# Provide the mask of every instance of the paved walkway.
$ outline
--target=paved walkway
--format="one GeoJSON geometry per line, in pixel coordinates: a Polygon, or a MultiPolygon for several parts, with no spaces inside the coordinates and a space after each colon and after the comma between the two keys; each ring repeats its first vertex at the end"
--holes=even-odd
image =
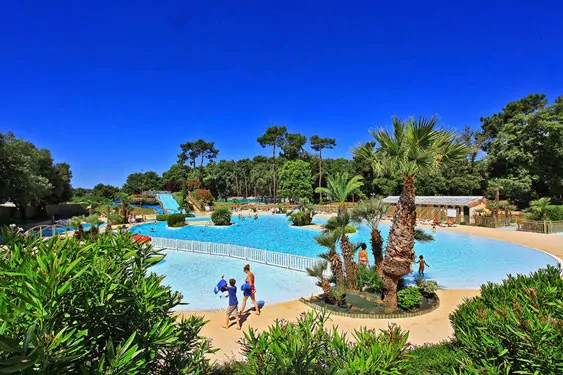
{"type": "MultiPolygon", "coordinates": [[[[479,290],[440,290],[438,294],[441,300],[439,308],[425,315],[413,318],[406,318],[385,320],[367,319],[355,319],[336,316],[332,316],[332,324],[338,326],[340,330],[347,332],[363,326],[378,329],[384,329],[392,322],[399,324],[402,328],[409,331],[409,340],[414,344],[435,343],[448,339],[453,333],[448,317],[465,298],[469,298],[479,295],[479,290]]],[[[212,338],[213,346],[222,349],[214,355],[214,359],[222,361],[232,358],[240,359],[240,346],[238,342],[243,336],[243,332],[251,328],[260,331],[265,329],[277,319],[295,320],[300,313],[311,310],[307,306],[297,301],[285,303],[264,307],[260,316],[249,315],[244,319],[242,332],[237,330],[233,324],[228,330],[221,328],[224,321],[224,312],[185,313],[185,315],[195,315],[204,316],[209,322],[202,330],[203,335],[212,338]]],[[[446,230],[465,233],[497,239],[535,248],[563,259],[563,236],[551,235],[467,226],[458,226],[453,228],[441,228],[437,230],[446,230]]]]}

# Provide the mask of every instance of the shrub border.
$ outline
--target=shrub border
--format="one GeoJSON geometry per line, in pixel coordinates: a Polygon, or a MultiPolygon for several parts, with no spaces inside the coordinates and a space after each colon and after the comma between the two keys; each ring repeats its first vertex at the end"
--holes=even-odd
{"type": "MultiPolygon", "coordinates": [[[[327,309],[330,313],[332,315],[360,319],[386,319],[409,318],[416,317],[420,316],[425,315],[437,309],[440,305],[440,299],[436,293],[436,298],[437,302],[436,305],[429,309],[420,311],[413,312],[397,313],[391,313],[387,314],[383,313],[357,313],[359,314],[334,311],[327,309]]],[[[301,297],[300,301],[309,307],[315,310],[320,311],[324,309],[324,307],[319,306],[301,297]]]]}

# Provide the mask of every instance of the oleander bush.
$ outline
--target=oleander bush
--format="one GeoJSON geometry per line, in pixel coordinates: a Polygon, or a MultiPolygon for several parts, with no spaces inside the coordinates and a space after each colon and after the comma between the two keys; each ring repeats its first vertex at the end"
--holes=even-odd
{"type": "Polygon", "coordinates": [[[467,361],[467,355],[456,341],[447,341],[437,344],[428,344],[415,347],[409,354],[409,360],[407,369],[404,375],[453,375],[452,369],[459,369],[463,361],[467,361]]]}
{"type": "Polygon", "coordinates": [[[258,333],[252,329],[244,333],[244,337],[241,341],[242,353],[246,360],[246,364],[243,369],[238,369],[241,373],[271,375],[283,374],[287,375],[310,374],[402,374],[407,367],[408,353],[407,334],[394,325],[378,333],[364,328],[354,331],[351,338],[335,329],[326,326],[329,319],[327,311],[303,313],[294,323],[279,319],[265,331],[258,333]]]}
{"type": "Polygon", "coordinates": [[[149,245],[133,243],[130,233],[116,235],[110,233],[93,240],[85,238],[82,243],[74,238],[54,237],[46,241],[30,236],[16,236],[3,245],[0,254],[0,373],[27,374],[205,374],[209,372],[212,365],[205,356],[213,352],[207,339],[200,336],[200,331],[205,322],[200,318],[193,317],[178,321],[171,311],[181,303],[181,296],[162,283],[164,278],[149,271],[165,256],[149,245]]]}
{"type": "MultiPolygon", "coordinates": [[[[487,366],[498,371],[510,371],[516,374],[563,374],[563,282],[560,268],[549,266],[529,275],[510,276],[500,284],[489,283],[481,286],[481,295],[465,302],[449,316],[457,338],[472,361],[465,368],[476,367],[481,370],[487,366]]],[[[464,370],[468,375],[470,370],[464,370]]]]}
{"type": "Polygon", "coordinates": [[[169,215],[167,214],[159,214],[157,215],[156,216],[156,220],[159,221],[167,221],[169,215]]]}
{"type": "Polygon", "coordinates": [[[181,227],[186,225],[185,219],[187,215],[181,214],[169,214],[166,221],[167,221],[167,226],[172,227],[181,227]]]}
{"type": "Polygon", "coordinates": [[[439,288],[437,281],[433,280],[427,280],[423,278],[425,277],[418,277],[416,280],[416,286],[424,296],[429,296],[435,294],[436,292],[439,288]]]}
{"type": "Polygon", "coordinates": [[[397,293],[398,299],[398,307],[405,310],[412,310],[420,306],[422,302],[423,298],[421,291],[415,287],[408,287],[401,290],[397,293]]]}
{"type": "Polygon", "coordinates": [[[231,213],[229,209],[227,208],[219,208],[215,210],[214,210],[211,216],[211,219],[215,225],[219,226],[223,226],[230,225],[231,223],[231,213]]]}

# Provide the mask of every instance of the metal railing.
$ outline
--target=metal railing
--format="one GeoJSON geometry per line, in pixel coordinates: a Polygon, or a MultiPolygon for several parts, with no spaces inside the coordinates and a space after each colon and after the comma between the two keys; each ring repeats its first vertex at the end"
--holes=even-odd
{"type": "Polygon", "coordinates": [[[552,233],[563,232],[563,221],[523,221],[518,224],[518,231],[522,231],[540,233],[544,233],[548,234],[552,233]]]}
{"type": "Polygon", "coordinates": [[[246,260],[298,271],[306,272],[306,268],[311,268],[321,261],[320,259],[264,250],[229,244],[213,243],[188,240],[183,240],[168,238],[152,237],[151,241],[154,247],[182,251],[222,256],[246,260]]]}
{"type": "Polygon", "coordinates": [[[25,233],[27,234],[36,235],[38,234],[40,238],[46,237],[50,237],[56,234],[63,233],[61,232],[67,233],[69,229],[65,226],[60,224],[53,224],[49,225],[41,225],[35,226],[29,229],[25,233]]]}

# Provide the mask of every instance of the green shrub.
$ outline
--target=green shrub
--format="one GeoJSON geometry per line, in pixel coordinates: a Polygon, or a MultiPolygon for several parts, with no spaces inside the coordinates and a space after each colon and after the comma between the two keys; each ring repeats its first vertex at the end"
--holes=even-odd
{"type": "Polygon", "coordinates": [[[2,372],[18,374],[155,374],[204,373],[211,367],[205,356],[212,352],[207,340],[198,335],[205,321],[192,317],[178,322],[172,311],[180,302],[180,295],[161,283],[164,278],[149,270],[165,256],[150,246],[133,243],[130,233],[119,235],[112,234],[98,236],[96,242],[85,238],[82,246],[77,239],[56,237],[46,241],[30,236],[19,236],[11,240],[0,254],[0,366],[2,372]]]}
{"type": "Polygon", "coordinates": [[[182,214],[169,214],[167,218],[167,225],[170,227],[179,227],[184,226],[186,225],[185,221],[186,215],[182,214]]]}
{"type": "Polygon", "coordinates": [[[325,325],[329,318],[325,311],[304,313],[294,323],[279,319],[265,331],[258,333],[252,329],[244,333],[244,337],[241,341],[242,353],[247,359],[247,367],[244,373],[251,374],[351,374],[402,374],[407,366],[407,355],[406,351],[408,334],[393,325],[378,334],[373,330],[363,328],[353,333],[353,340],[348,339],[347,335],[336,330],[328,329],[325,325]]]}
{"type": "Polygon", "coordinates": [[[210,191],[208,190],[199,189],[194,192],[194,197],[201,202],[202,202],[207,205],[211,205],[213,203],[214,199],[214,198],[210,191]]]}
{"type": "Polygon", "coordinates": [[[211,216],[211,219],[215,225],[219,226],[223,226],[230,225],[231,223],[231,213],[229,209],[227,208],[219,208],[215,210],[214,210],[211,216]]]}
{"type": "Polygon", "coordinates": [[[425,232],[424,230],[420,229],[416,228],[418,229],[415,229],[414,239],[417,241],[422,242],[426,242],[433,241],[434,239],[433,235],[430,234],[425,232]]]}
{"type": "Polygon", "coordinates": [[[156,220],[159,221],[167,221],[168,217],[168,214],[159,214],[157,215],[156,216],[156,220]]]}
{"type": "Polygon", "coordinates": [[[288,213],[289,219],[293,224],[295,226],[311,225],[314,214],[313,210],[306,207],[304,208],[302,207],[301,209],[297,209],[292,211],[288,213]]]}
{"type": "Polygon", "coordinates": [[[563,205],[550,205],[546,207],[546,220],[555,221],[563,221],[563,205]]]}
{"type": "Polygon", "coordinates": [[[420,306],[422,301],[423,297],[419,289],[415,287],[408,287],[401,290],[397,293],[398,297],[398,304],[399,308],[406,310],[412,310],[420,306]]]}
{"type": "Polygon", "coordinates": [[[425,277],[418,277],[416,280],[416,285],[423,295],[428,296],[434,294],[439,288],[438,284],[436,281],[432,280],[427,280],[423,278],[425,277]]]}
{"type": "Polygon", "coordinates": [[[349,234],[356,233],[356,227],[350,225],[346,225],[344,230],[345,234],[349,234]]]}
{"type": "Polygon", "coordinates": [[[459,345],[453,342],[444,342],[436,345],[428,344],[419,346],[409,352],[409,358],[408,367],[405,375],[441,375],[452,374],[452,370],[460,367],[460,362],[468,359],[467,355],[459,345]]]}
{"type": "Polygon", "coordinates": [[[357,286],[359,290],[364,290],[371,293],[381,294],[383,290],[383,284],[382,280],[379,276],[375,267],[367,267],[364,265],[359,265],[357,272],[357,286]]]}
{"type": "Polygon", "coordinates": [[[118,214],[113,213],[109,215],[108,219],[111,225],[112,224],[123,224],[123,216],[118,214]]]}
{"type": "Polygon", "coordinates": [[[474,363],[482,367],[486,364],[499,369],[510,369],[511,373],[534,374],[563,374],[563,347],[561,343],[563,338],[563,282],[560,268],[549,266],[527,276],[510,276],[500,284],[489,283],[482,286],[480,295],[463,303],[450,317],[457,338],[463,346],[474,363]]]}

